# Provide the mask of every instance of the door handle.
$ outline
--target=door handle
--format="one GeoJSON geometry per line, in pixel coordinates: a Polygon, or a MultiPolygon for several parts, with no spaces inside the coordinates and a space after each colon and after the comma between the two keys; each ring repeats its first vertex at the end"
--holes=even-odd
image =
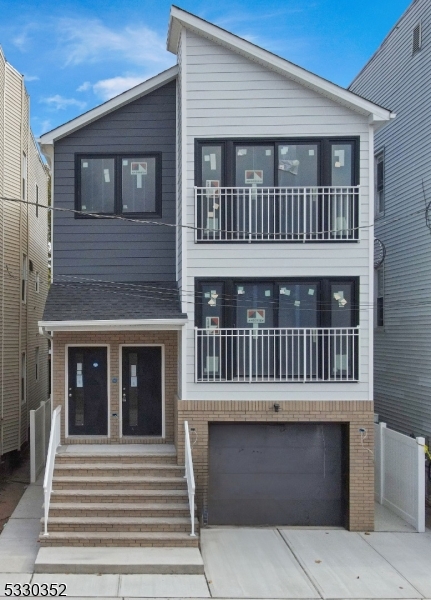
{"type": "Polygon", "coordinates": [[[126,402],[127,401],[126,394],[124,391],[122,397],[122,402],[126,402]]]}

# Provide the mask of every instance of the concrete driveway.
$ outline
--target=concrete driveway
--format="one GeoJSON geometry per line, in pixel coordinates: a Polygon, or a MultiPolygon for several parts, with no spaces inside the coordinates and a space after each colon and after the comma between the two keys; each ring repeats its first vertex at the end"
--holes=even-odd
{"type": "Polygon", "coordinates": [[[431,534],[378,532],[367,534],[353,533],[342,530],[324,530],[220,528],[201,530],[202,549],[207,579],[212,598],[268,598],[395,599],[431,598],[431,534]]]}

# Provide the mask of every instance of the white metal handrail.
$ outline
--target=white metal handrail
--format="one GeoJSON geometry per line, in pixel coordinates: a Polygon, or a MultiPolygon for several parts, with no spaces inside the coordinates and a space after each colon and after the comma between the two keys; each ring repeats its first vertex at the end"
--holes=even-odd
{"type": "Polygon", "coordinates": [[[44,493],[44,536],[48,536],[48,519],[50,504],[50,499],[52,490],[55,459],[56,452],[61,440],[61,421],[60,417],[61,411],[61,406],[59,406],[53,411],[51,425],[51,430],[48,449],[44,479],[43,485],[44,493]]]}
{"type": "Polygon", "coordinates": [[[342,382],[358,381],[359,327],[347,327],[345,328],[228,328],[206,329],[195,328],[195,382],[307,382],[330,381],[342,382]]]}
{"type": "Polygon", "coordinates": [[[359,186],[311,186],[306,187],[195,187],[195,241],[216,242],[278,242],[295,241],[302,242],[355,241],[359,239],[359,186]]]}
{"type": "Polygon", "coordinates": [[[191,537],[195,537],[195,484],[192,454],[188,422],[184,421],[185,433],[185,468],[188,492],[189,503],[191,522],[191,537]]]}

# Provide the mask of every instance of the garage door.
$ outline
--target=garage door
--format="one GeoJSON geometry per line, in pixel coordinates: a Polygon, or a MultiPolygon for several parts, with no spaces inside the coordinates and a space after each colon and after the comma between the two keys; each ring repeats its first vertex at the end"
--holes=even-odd
{"type": "Polygon", "coordinates": [[[222,423],[210,425],[209,438],[209,468],[208,521],[209,525],[270,525],[315,526],[344,526],[347,515],[347,479],[346,468],[347,430],[343,424],[299,423],[278,424],[222,423]]]}

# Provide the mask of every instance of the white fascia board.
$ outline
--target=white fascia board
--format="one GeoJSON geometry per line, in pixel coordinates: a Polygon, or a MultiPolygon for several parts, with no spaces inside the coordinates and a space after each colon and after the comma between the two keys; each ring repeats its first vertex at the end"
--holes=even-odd
{"type": "Polygon", "coordinates": [[[56,140],[60,139],[104,116],[133,101],[152,92],[176,78],[178,74],[178,66],[176,65],[169,69],[130,89],[68,122],[41,136],[38,140],[42,148],[42,152],[46,155],[47,146],[52,146],[56,140]]]}
{"type": "Polygon", "coordinates": [[[109,331],[140,330],[175,330],[180,329],[187,323],[186,319],[130,319],[125,320],[91,320],[61,321],[39,321],[38,325],[41,331],[109,331]]]}
{"type": "Polygon", "coordinates": [[[168,51],[176,54],[182,26],[199,35],[207,38],[216,43],[226,46],[250,60],[257,62],[299,83],[332,100],[370,117],[372,123],[386,123],[392,118],[393,112],[373,103],[350,91],[341,87],[290,62],[223,29],[183,10],[173,6],[171,10],[167,47],[168,51]]]}

